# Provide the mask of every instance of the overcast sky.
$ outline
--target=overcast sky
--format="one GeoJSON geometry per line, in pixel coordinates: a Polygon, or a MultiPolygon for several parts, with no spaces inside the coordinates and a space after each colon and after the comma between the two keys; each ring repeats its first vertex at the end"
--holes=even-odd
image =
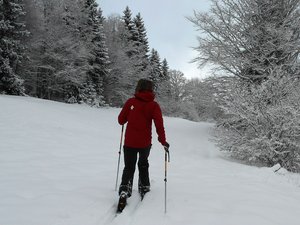
{"type": "Polygon", "coordinates": [[[174,69],[182,71],[187,78],[196,77],[202,78],[208,75],[208,70],[198,70],[196,63],[188,63],[198,54],[191,48],[197,46],[197,37],[198,33],[192,23],[185,18],[187,16],[193,16],[193,11],[208,11],[210,7],[210,0],[96,0],[102,9],[104,17],[114,13],[122,15],[127,5],[131,9],[133,18],[138,12],[140,12],[145,24],[150,48],[154,48],[159,52],[161,59],[166,58],[169,64],[170,69],[174,69]]]}

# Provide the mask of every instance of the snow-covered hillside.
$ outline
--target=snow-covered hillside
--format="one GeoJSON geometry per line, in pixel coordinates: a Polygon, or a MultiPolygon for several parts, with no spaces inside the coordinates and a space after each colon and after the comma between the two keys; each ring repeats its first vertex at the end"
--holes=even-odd
{"type": "Polygon", "coordinates": [[[136,182],[133,195],[129,200],[128,206],[118,217],[114,216],[118,195],[114,192],[121,127],[115,122],[120,109],[96,109],[78,105],[71,105],[25,97],[0,96],[0,225],[98,225],[107,224],[124,225],[128,224],[137,225],[199,225],[298,225],[300,208],[300,176],[279,170],[276,174],[273,168],[256,168],[229,161],[220,155],[213,143],[209,140],[212,124],[191,122],[183,119],[165,118],[167,138],[171,146],[171,162],[168,167],[168,212],[164,215],[164,151],[157,141],[157,135],[153,133],[153,145],[150,157],[150,171],[152,190],[145,198],[143,202],[139,203],[136,182]]]}

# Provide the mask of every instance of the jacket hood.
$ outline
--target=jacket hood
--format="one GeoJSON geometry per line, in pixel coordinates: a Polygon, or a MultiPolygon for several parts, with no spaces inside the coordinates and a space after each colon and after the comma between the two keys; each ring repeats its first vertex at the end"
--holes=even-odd
{"type": "Polygon", "coordinates": [[[150,102],[154,100],[155,96],[156,95],[152,92],[150,91],[144,91],[140,92],[135,93],[135,95],[134,95],[136,98],[146,102],[150,102]]]}

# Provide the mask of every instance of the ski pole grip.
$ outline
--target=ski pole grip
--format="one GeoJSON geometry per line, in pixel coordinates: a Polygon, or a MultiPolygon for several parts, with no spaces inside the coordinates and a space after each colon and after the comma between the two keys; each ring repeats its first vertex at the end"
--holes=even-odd
{"type": "Polygon", "coordinates": [[[165,148],[166,155],[168,160],[169,163],[170,161],[170,154],[169,149],[167,149],[165,148]]]}

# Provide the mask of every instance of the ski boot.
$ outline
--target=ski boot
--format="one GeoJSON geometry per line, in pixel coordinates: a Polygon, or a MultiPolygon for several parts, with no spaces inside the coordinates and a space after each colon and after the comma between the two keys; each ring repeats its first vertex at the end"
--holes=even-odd
{"type": "Polygon", "coordinates": [[[141,199],[141,202],[143,200],[146,193],[150,191],[150,186],[145,186],[139,185],[139,191],[141,199]]]}
{"type": "Polygon", "coordinates": [[[117,213],[121,213],[124,209],[126,207],[127,203],[128,194],[124,191],[123,190],[120,194],[119,200],[117,208],[117,213]]]}

